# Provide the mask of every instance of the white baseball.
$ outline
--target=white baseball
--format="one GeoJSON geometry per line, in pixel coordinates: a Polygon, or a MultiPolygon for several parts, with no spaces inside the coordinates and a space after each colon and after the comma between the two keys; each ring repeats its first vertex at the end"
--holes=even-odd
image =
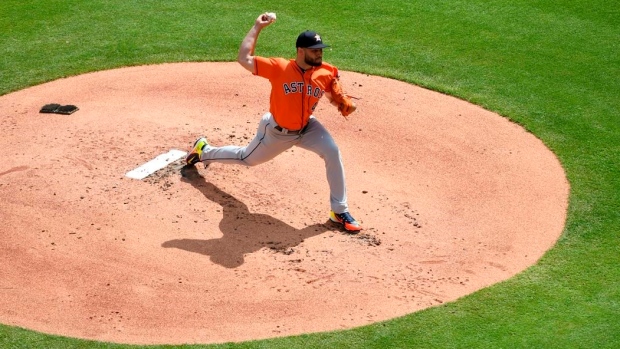
{"type": "Polygon", "coordinates": [[[267,16],[270,21],[275,21],[276,19],[276,14],[272,12],[270,12],[266,13],[267,16]]]}

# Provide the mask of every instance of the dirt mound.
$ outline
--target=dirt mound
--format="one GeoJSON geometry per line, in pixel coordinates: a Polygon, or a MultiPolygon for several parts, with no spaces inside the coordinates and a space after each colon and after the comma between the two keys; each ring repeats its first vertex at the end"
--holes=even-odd
{"type": "Polygon", "coordinates": [[[215,164],[184,170],[180,161],[140,182],[123,175],[169,149],[187,150],[198,135],[205,134],[214,145],[248,143],[268,106],[269,82],[246,72],[235,63],[180,63],[126,68],[81,75],[40,85],[0,97],[1,123],[0,211],[0,322],[55,334],[106,341],[133,343],[206,343],[245,340],[348,328],[399,316],[455,299],[512,276],[536,262],[558,240],[564,225],[569,187],[558,160],[538,139],[504,118],[463,101],[394,80],[342,71],[342,80],[350,94],[360,97],[358,111],[347,121],[324,101],[315,114],[334,136],[344,157],[351,211],[366,229],[359,235],[346,235],[328,220],[329,197],[322,159],[297,147],[263,165],[251,168],[215,164]],[[80,110],[71,115],[39,114],[39,109],[47,103],[76,104],[80,110]]]}

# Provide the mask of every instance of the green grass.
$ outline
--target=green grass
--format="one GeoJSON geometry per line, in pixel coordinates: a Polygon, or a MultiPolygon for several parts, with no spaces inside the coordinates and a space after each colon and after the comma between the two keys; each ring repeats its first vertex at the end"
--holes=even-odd
{"type": "MultiPolygon", "coordinates": [[[[568,223],[558,243],[534,266],[515,277],[451,303],[383,323],[347,331],[207,347],[224,348],[620,348],[620,160],[620,9],[615,2],[597,0],[393,1],[321,1],[299,4],[287,1],[254,1],[247,5],[232,1],[185,0],[150,1],[4,0],[0,3],[0,95],[62,77],[115,67],[174,61],[234,61],[241,40],[260,11],[277,11],[278,23],[262,33],[257,50],[260,55],[292,56],[294,38],[302,29],[315,28],[333,48],[325,58],[343,69],[386,76],[414,83],[468,100],[504,115],[532,132],[557,154],[567,173],[571,188],[568,223]]],[[[91,342],[52,336],[0,325],[0,348],[134,348],[130,346],[91,342]]],[[[194,348],[203,346],[158,346],[149,348],[194,348]]]]}

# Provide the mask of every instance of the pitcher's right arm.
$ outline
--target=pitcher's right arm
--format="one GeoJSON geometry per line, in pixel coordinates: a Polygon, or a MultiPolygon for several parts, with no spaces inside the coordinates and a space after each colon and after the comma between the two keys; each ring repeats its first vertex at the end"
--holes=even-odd
{"type": "Polygon", "coordinates": [[[246,35],[240,46],[238,57],[238,62],[247,70],[254,74],[255,73],[254,60],[254,53],[256,42],[261,30],[265,27],[273,23],[273,19],[268,16],[267,13],[262,13],[256,20],[253,26],[246,35]]]}

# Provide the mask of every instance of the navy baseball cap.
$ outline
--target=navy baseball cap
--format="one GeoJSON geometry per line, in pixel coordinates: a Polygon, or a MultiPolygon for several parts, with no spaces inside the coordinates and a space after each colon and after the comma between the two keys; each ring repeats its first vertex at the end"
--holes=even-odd
{"type": "Polygon", "coordinates": [[[298,37],[296,43],[296,48],[309,48],[313,49],[329,47],[329,45],[325,45],[322,40],[320,35],[313,31],[308,30],[301,33],[298,37]]]}

